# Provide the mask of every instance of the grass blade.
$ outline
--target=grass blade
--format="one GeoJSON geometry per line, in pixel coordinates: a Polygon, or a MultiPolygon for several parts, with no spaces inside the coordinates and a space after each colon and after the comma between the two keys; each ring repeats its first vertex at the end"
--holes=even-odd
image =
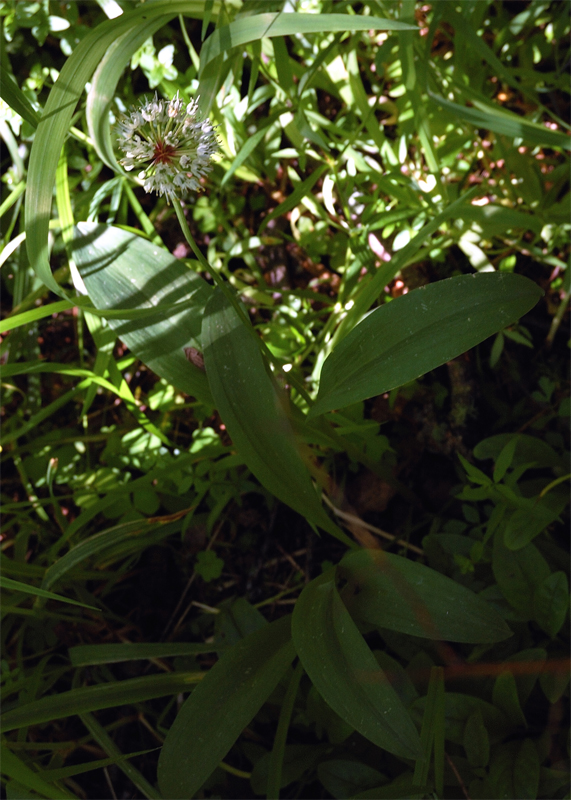
{"type": "Polygon", "coordinates": [[[202,670],[193,672],[179,672],[141,677],[73,689],[48,696],[5,712],[0,718],[0,726],[3,732],[39,724],[77,714],[136,703],[189,691],[190,687],[201,681],[205,674],[202,670]]]}
{"type": "Polygon", "coordinates": [[[52,599],[78,606],[91,609],[96,611],[100,611],[100,609],[42,589],[34,587],[24,583],[0,575],[0,589],[16,591],[47,599],[52,599]]]}
{"type": "Polygon", "coordinates": [[[278,13],[267,13],[238,19],[230,24],[216,29],[204,43],[201,52],[200,77],[210,62],[224,52],[265,37],[275,37],[299,34],[346,31],[383,30],[418,30],[418,26],[413,26],[392,20],[373,16],[338,14],[278,13]]]}

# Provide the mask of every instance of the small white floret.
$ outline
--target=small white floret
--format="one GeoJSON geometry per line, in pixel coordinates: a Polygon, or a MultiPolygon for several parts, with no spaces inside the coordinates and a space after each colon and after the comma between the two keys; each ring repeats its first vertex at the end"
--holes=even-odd
{"type": "Polygon", "coordinates": [[[205,176],[212,168],[211,158],[218,150],[218,142],[211,122],[199,118],[197,98],[186,105],[178,94],[169,101],[159,99],[157,93],[152,100],[143,101],[140,107],[118,121],[116,130],[118,145],[125,155],[119,162],[128,172],[137,167],[145,191],[164,195],[169,202],[176,196],[183,197],[190,191],[201,190],[199,179],[205,176]]]}

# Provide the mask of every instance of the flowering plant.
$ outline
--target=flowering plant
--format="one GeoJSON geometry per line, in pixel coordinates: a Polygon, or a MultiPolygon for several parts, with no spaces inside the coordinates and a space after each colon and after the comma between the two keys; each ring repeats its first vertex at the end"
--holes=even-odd
{"type": "Polygon", "coordinates": [[[117,128],[118,146],[126,155],[119,162],[128,171],[137,168],[141,170],[138,175],[146,192],[152,192],[166,196],[168,203],[176,196],[184,196],[190,191],[200,191],[200,179],[212,169],[211,156],[218,150],[218,142],[211,121],[199,119],[197,98],[186,105],[178,94],[169,101],[159,99],[156,93],[154,99],[141,101],[140,107],[119,120],[117,128]]]}

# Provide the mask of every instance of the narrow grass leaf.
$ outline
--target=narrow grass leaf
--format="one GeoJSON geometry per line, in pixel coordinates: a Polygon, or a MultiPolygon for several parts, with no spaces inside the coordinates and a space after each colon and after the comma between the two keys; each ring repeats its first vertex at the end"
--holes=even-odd
{"type": "Polygon", "coordinates": [[[445,708],[444,675],[442,667],[432,667],[431,671],[420,736],[421,740],[422,756],[416,761],[413,779],[413,785],[425,787],[428,779],[431,758],[434,750],[434,768],[436,793],[440,796],[443,790],[445,726],[445,708]]]}
{"type": "Polygon", "coordinates": [[[292,619],[292,633],[296,650],[306,672],[325,701],[342,719],[375,744],[393,754],[407,758],[416,758],[419,751],[419,741],[416,729],[405,707],[376,661],[340,598],[335,585],[335,570],[329,570],[306,586],[297,601],[292,619]]]}
{"type": "Polygon", "coordinates": [[[73,399],[76,395],[80,394],[91,385],[91,379],[87,379],[78,384],[75,388],[65,393],[28,419],[27,422],[16,429],[2,435],[3,447],[19,438],[36,429],[40,424],[73,399]]]}
{"type": "Polygon", "coordinates": [[[233,159],[229,169],[225,172],[220,185],[223,186],[227,183],[236,171],[256,149],[262,140],[268,129],[267,126],[257,131],[254,135],[246,140],[234,159],[233,159]]]}
{"type": "Polygon", "coordinates": [[[286,616],[256,631],[234,645],[205,676],[182,707],[168,733],[159,759],[158,772],[159,786],[164,797],[176,799],[193,797],[264,703],[278,683],[295,656],[295,651],[291,640],[290,617],[286,616]]]}
{"type": "Polygon", "coordinates": [[[120,542],[138,536],[145,536],[157,528],[162,527],[165,537],[180,530],[182,522],[178,520],[173,522],[161,522],[160,518],[148,518],[130,521],[113,527],[81,541],[54,563],[46,570],[42,584],[43,588],[47,590],[78,564],[94,556],[99,555],[120,542]]]}
{"type": "Polygon", "coordinates": [[[86,389],[90,390],[95,384],[112,392],[122,399],[138,424],[157,437],[167,445],[171,446],[167,437],[139,410],[136,402],[126,383],[121,376],[115,385],[89,371],[75,368],[70,368],[65,365],[50,364],[43,362],[35,363],[25,362],[9,365],[3,369],[4,377],[17,374],[33,374],[37,372],[59,372],[63,374],[80,376],[87,375],[87,379],[78,384],[76,388],[65,394],[33,416],[23,425],[16,430],[5,434],[2,438],[3,443],[6,444],[24,435],[50,416],[74,397],[86,389]]]}
{"type": "Polygon", "coordinates": [[[459,276],[422,287],[377,308],[348,334],[333,350],[323,365],[318,396],[309,413],[310,417],[376,396],[402,385],[451,360],[523,316],[537,303],[543,292],[536,284],[523,276],[510,273],[480,273],[473,275],[459,276]]]}
{"type": "Polygon", "coordinates": [[[201,681],[205,673],[200,671],[193,672],[176,672],[165,674],[153,675],[78,688],[43,697],[37,700],[6,712],[0,718],[0,726],[3,732],[44,723],[52,720],[65,718],[75,714],[138,703],[153,699],[189,691],[190,687],[201,681]]]}
{"type": "Polygon", "coordinates": [[[478,128],[492,131],[510,138],[520,138],[528,143],[549,147],[571,150],[571,136],[565,133],[550,130],[539,124],[527,120],[514,113],[474,100],[474,105],[479,107],[468,107],[455,103],[429,91],[429,96],[435,104],[452,113],[455,118],[463,120],[478,128]]]}
{"type": "Polygon", "coordinates": [[[9,316],[0,321],[0,334],[7,332],[23,325],[29,324],[36,321],[68,309],[74,306],[73,301],[67,300],[63,300],[45,305],[13,316],[9,316]]]}
{"type": "Polygon", "coordinates": [[[258,231],[259,237],[270,221],[282,215],[296,207],[311,190],[320,178],[329,168],[327,164],[322,164],[315,169],[308,178],[298,184],[290,196],[269,213],[263,220],[258,231]]]}
{"type": "Polygon", "coordinates": [[[154,752],[157,748],[153,748],[122,755],[117,759],[111,757],[81,764],[72,765],[67,767],[57,768],[47,770],[44,774],[47,780],[54,781],[86,773],[97,769],[101,769],[114,764],[119,766],[122,760],[133,758],[154,752]]]}
{"type": "Polygon", "coordinates": [[[8,578],[0,574],[0,588],[6,590],[18,591],[35,596],[47,599],[51,599],[66,603],[91,609],[96,611],[100,611],[100,609],[60,595],[8,578]]]}
{"type": "Polygon", "coordinates": [[[218,644],[176,642],[172,643],[130,643],[110,644],[80,645],[69,649],[69,654],[72,665],[78,667],[122,662],[134,660],[146,660],[171,657],[190,656],[207,653],[218,652],[226,648],[218,644]]]}
{"type": "Polygon", "coordinates": [[[109,110],[116,92],[118,82],[131,57],[140,46],[164,25],[163,17],[148,21],[130,30],[111,45],[95,71],[86,104],[86,117],[89,134],[94,143],[96,151],[103,162],[113,170],[125,174],[118,164],[113,148],[109,122],[109,110]]]}
{"type": "Polygon", "coordinates": [[[304,672],[302,664],[299,661],[290,679],[282,705],[268,767],[267,796],[268,800],[279,797],[282,780],[282,770],[284,763],[284,756],[288,731],[300,682],[304,672]]]}
{"type": "Polygon", "coordinates": [[[239,19],[214,31],[203,44],[200,55],[200,77],[211,61],[222,53],[231,49],[265,37],[275,37],[300,34],[346,31],[387,30],[418,30],[418,26],[413,26],[392,20],[373,16],[336,14],[278,13],[266,13],[239,19]]]}
{"type": "Polygon", "coordinates": [[[285,41],[283,37],[275,37],[272,43],[274,50],[275,65],[280,87],[289,97],[293,97],[295,92],[295,85],[289,55],[285,41]]]}
{"type": "Polygon", "coordinates": [[[61,789],[49,783],[45,779],[46,771],[36,772],[28,766],[6,746],[2,743],[1,748],[1,757],[0,761],[2,773],[16,781],[27,789],[31,789],[49,800],[68,800],[68,798],[76,798],[77,796],[61,789]]]}
{"type": "Polygon", "coordinates": [[[478,53],[482,59],[486,61],[492,69],[492,73],[504,81],[518,92],[526,91],[515,77],[514,72],[507,67],[495,54],[485,41],[483,36],[478,35],[478,33],[466,17],[459,13],[450,6],[446,10],[446,17],[448,22],[452,24],[455,30],[456,34],[461,33],[463,38],[456,41],[463,41],[464,46],[469,46],[470,50],[478,53]]]}
{"type": "Polygon", "coordinates": [[[380,151],[385,143],[385,137],[382,128],[379,124],[374,113],[374,109],[369,105],[368,98],[361,77],[356,49],[352,49],[347,56],[347,70],[351,92],[360,115],[367,131],[380,151]]]}
{"type": "Polygon", "coordinates": [[[40,116],[18,85],[14,77],[6,71],[4,71],[0,83],[0,97],[17,113],[35,129],[39,124],[40,116]]]}
{"type": "Polygon", "coordinates": [[[119,768],[133,783],[148,800],[161,800],[161,796],[158,792],[139,771],[134,765],[130,763],[107,732],[91,713],[86,712],[80,715],[81,720],[99,746],[103,749],[119,768]]]}
{"type": "Polygon", "coordinates": [[[361,550],[344,556],[338,567],[338,577],[346,583],[339,592],[351,615],[361,622],[419,637],[469,643],[478,643],[502,641],[512,635],[502,618],[493,607],[464,586],[424,565],[381,550],[361,550]]]}

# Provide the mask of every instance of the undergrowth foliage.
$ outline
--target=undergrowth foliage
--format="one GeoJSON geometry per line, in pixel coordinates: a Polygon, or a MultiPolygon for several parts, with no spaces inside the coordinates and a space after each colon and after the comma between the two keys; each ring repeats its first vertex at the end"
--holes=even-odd
{"type": "Polygon", "coordinates": [[[569,3],[286,0],[190,0],[69,2],[2,0],[0,135],[4,143],[0,217],[2,281],[2,656],[1,773],[7,799],[131,797],[569,798],[569,564],[567,543],[569,462],[569,3]]]}

